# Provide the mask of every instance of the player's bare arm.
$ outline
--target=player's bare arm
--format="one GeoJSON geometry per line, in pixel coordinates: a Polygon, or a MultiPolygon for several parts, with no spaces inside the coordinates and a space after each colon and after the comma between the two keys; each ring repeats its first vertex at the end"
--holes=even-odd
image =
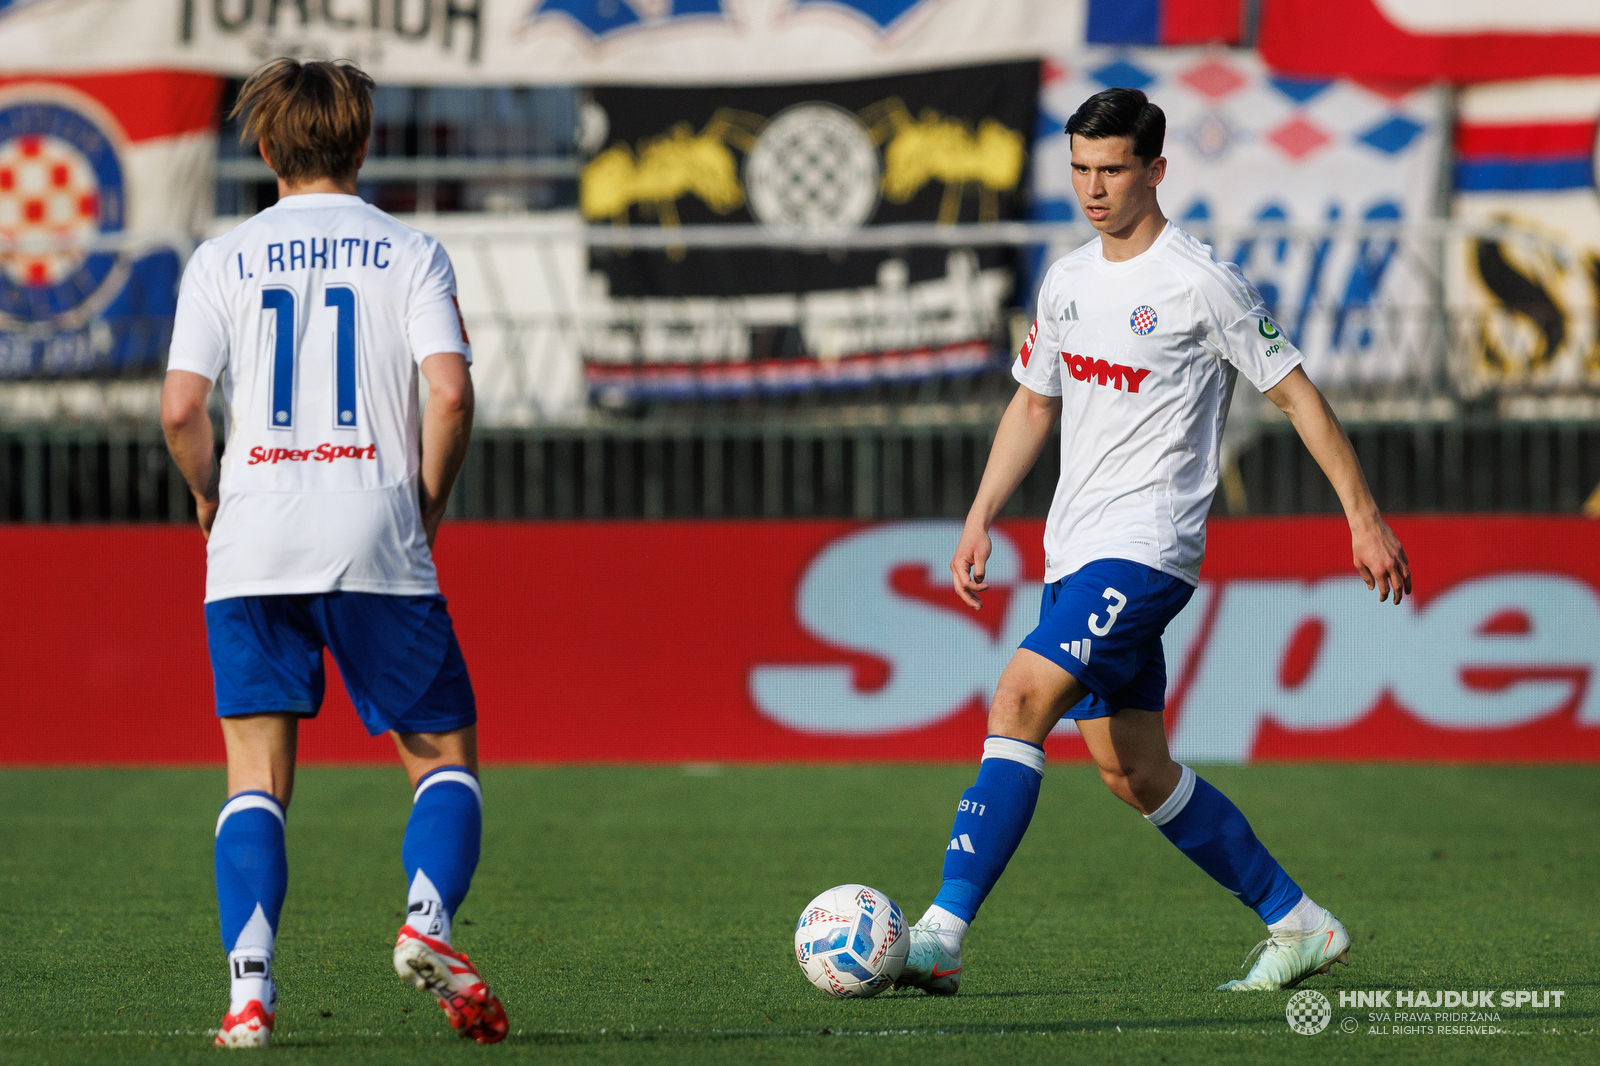
{"type": "Polygon", "coordinates": [[[964,602],[976,610],[982,610],[980,594],[988,588],[984,580],[986,564],[992,550],[988,528],[1038,458],[1061,412],[1061,398],[1041,394],[1020,385],[998,427],[981,482],[950,565],[955,589],[964,602]]]}
{"type": "Polygon", "coordinates": [[[464,462],[470,439],[474,407],[474,392],[467,362],[459,353],[444,352],[431,355],[422,362],[421,369],[429,387],[428,402],[423,416],[419,489],[422,520],[430,549],[434,543],[447,506],[449,494],[464,462]]]}
{"type": "Polygon", "coordinates": [[[161,395],[161,416],[166,442],[195,499],[199,524],[204,535],[208,538],[219,506],[219,469],[214,452],[214,435],[207,404],[213,383],[201,375],[185,370],[171,370],[166,376],[161,395]]]}
{"type": "Polygon", "coordinates": [[[1377,588],[1383,601],[1392,595],[1396,606],[1413,588],[1406,551],[1381,515],[1348,438],[1329,404],[1299,366],[1265,394],[1288,416],[1295,429],[1336,490],[1351,528],[1354,565],[1369,589],[1377,588]]]}

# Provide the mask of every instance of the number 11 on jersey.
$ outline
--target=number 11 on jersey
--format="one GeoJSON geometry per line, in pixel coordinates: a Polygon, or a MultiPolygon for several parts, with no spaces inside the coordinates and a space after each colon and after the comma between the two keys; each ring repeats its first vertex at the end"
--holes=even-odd
{"type": "MultiPolygon", "coordinates": [[[[289,429],[293,427],[294,376],[297,358],[296,343],[296,299],[293,290],[281,288],[265,288],[262,293],[262,310],[276,312],[275,342],[271,390],[271,416],[269,420],[273,428],[289,429]]],[[[325,289],[324,305],[336,309],[337,318],[334,339],[335,401],[335,427],[345,429],[356,429],[356,291],[348,286],[330,286],[325,289]]]]}

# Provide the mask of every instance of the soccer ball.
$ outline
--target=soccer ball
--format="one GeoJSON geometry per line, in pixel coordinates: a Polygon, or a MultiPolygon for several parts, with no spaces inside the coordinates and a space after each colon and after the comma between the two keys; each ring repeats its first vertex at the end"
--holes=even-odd
{"type": "Polygon", "coordinates": [[[909,933],[900,907],[886,895],[862,884],[848,884],[826,890],[807,905],[801,915],[795,931],[795,955],[806,978],[819,989],[839,998],[868,998],[891,987],[903,971],[909,947],[909,933]]]}

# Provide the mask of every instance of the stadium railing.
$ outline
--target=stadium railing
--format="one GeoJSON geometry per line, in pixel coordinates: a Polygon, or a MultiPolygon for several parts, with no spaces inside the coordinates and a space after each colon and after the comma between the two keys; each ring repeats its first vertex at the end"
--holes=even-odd
{"type": "MultiPolygon", "coordinates": [[[[836,517],[866,520],[963,516],[977,486],[993,433],[992,423],[810,427],[726,422],[719,424],[652,424],[477,431],[451,504],[453,517],[493,519],[600,519],[836,517]]],[[[1379,502],[1387,512],[1577,512],[1600,477],[1600,425],[1569,422],[1455,422],[1353,425],[1349,431],[1379,502]]],[[[57,427],[0,431],[0,522],[186,521],[194,515],[191,501],[155,425],[125,430],[96,427],[57,427]]],[[[1244,447],[1213,508],[1217,514],[1335,513],[1339,505],[1325,478],[1287,425],[1272,425],[1244,447]]],[[[1059,471],[1059,450],[1048,446],[1006,512],[1020,517],[1045,515],[1059,471]]]]}

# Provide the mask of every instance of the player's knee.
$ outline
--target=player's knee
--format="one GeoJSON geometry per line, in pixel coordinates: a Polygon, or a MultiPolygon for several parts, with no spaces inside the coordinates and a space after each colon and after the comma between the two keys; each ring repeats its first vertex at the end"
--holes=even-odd
{"type": "Polygon", "coordinates": [[[1130,770],[1119,765],[1113,767],[1099,766],[1098,771],[1102,781],[1113,795],[1132,806],[1138,806],[1130,785],[1130,770]]]}
{"type": "Polygon", "coordinates": [[[1159,807],[1171,790],[1159,768],[1133,765],[1118,765],[1113,767],[1099,767],[1100,777],[1110,792],[1119,799],[1143,813],[1147,813],[1159,807]]]}
{"type": "Polygon", "coordinates": [[[1170,783],[1166,782],[1160,767],[1141,767],[1131,770],[1126,779],[1128,792],[1131,797],[1128,801],[1143,813],[1148,813],[1159,807],[1171,790],[1170,783]]]}

